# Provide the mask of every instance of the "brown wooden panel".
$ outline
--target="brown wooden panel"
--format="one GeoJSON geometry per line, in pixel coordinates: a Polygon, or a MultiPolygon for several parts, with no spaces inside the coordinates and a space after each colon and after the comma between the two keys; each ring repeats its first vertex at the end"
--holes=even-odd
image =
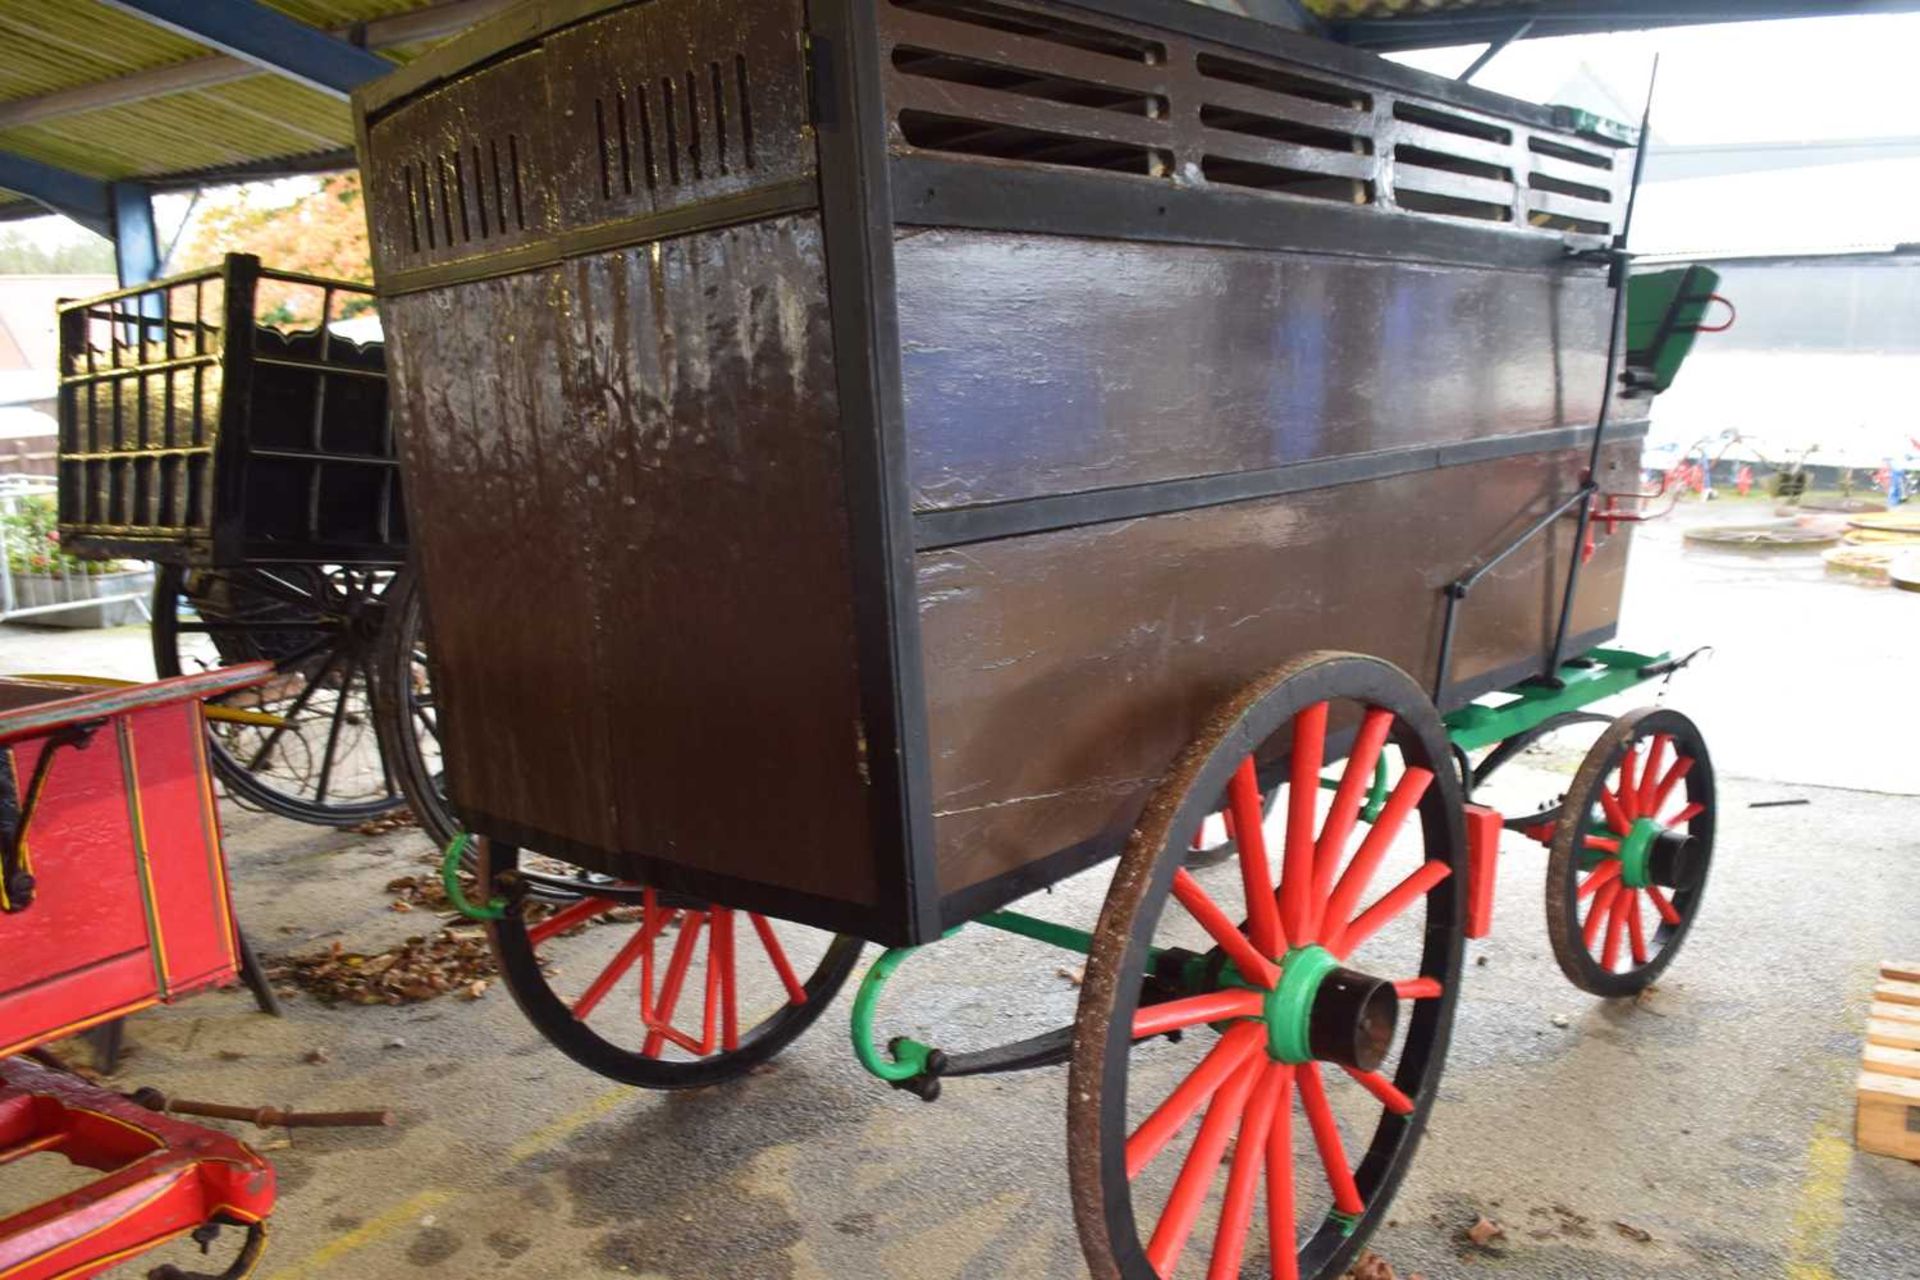
{"type": "Polygon", "coordinates": [[[918,231],[899,237],[896,256],[911,483],[917,508],[934,509],[1261,468],[1416,444],[1438,444],[1593,421],[1601,385],[1609,296],[1597,275],[1506,272],[1190,246],[972,232],[918,231]]]}
{"type": "Polygon", "coordinates": [[[606,761],[606,715],[600,691],[592,576],[593,512],[581,502],[596,465],[580,437],[605,427],[575,420],[567,411],[560,374],[567,362],[560,330],[562,279],[553,270],[390,299],[384,312],[391,349],[394,420],[428,607],[449,789],[454,801],[595,847],[611,847],[615,835],[606,761]]]}
{"type": "MultiPolygon", "coordinates": [[[[1299,653],[1324,647],[1385,656],[1430,684],[1444,607],[1441,587],[1504,544],[1576,485],[1585,454],[1571,450],[1428,471],[1266,500],[1023,537],[921,555],[918,559],[941,888],[947,895],[1091,838],[1122,839],[1148,790],[1213,705],[1254,675],[1299,653]]],[[[1572,518],[1512,556],[1479,585],[1463,611],[1454,676],[1463,682],[1544,656],[1550,644],[1573,535],[1572,518]]],[[[1628,540],[1625,530],[1606,539],[1582,575],[1573,628],[1577,636],[1612,626],[1617,614],[1628,540]]],[[[1630,486],[1639,444],[1609,445],[1605,455],[1609,488],[1630,486]]]]}
{"type": "Polygon", "coordinates": [[[568,268],[573,416],[606,436],[604,454],[582,462],[590,480],[578,499],[589,509],[599,549],[595,588],[620,849],[846,901],[875,902],[877,877],[868,829],[839,419],[818,218],[806,216],[748,225],[577,261],[568,268]]]}
{"type": "Polygon", "coordinates": [[[553,846],[617,871],[629,853],[857,904],[874,903],[877,879],[868,826],[838,416],[818,219],[810,216],[742,226],[576,260],[548,271],[403,296],[390,302],[398,417],[427,598],[451,794],[463,809],[553,838],[553,846]]]}

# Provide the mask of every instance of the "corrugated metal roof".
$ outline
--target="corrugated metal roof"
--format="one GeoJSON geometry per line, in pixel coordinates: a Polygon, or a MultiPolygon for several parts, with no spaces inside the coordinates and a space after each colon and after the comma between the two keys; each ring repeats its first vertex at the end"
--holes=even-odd
{"type": "MultiPolygon", "coordinates": [[[[88,176],[108,180],[251,169],[283,160],[293,170],[319,156],[336,156],[353,145],[351,115],[346,103],[264,71],[250,78],[0,129],[0,149],[88,176]]],[[[0,0],[0,105],[115,81],[126,76],[210,57],[211,49],[94,0],[0,0]]],[[[312,26],[330,29],[435,7],[436,0],[263,0],[271,7],[312,26]]],[[[378,51],[399,65],[431,45],[419,44],[378,51]]],[[[22,198],[0,190],[0,217],[21,210],[22,198]]]]}

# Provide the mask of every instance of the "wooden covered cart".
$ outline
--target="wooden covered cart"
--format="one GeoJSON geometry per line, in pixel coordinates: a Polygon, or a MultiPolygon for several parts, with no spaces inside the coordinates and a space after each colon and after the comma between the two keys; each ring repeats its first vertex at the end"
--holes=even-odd
{"type": "Polygon", "coordinates": [[[1072,1061],[1069,1125],[1075,1211],[1095,1276],[1339,1275],[1384,1213],[1436,1096],[1467,937],[1486,931],[1502,821],[1549,844],[1547,913],[1562,968],[1588,991],[1636,990],[1672,960],[1701,894],[1712,840],[1712,774],[1697,730],[1664,708],[1610,722],[1577,773],[1505,818],[1472,795],[1541,736],[1601,717],[1579,708],[1682,665],[1614,649],[1646,401],[1611,395],[1634,134],[1174,0],[557,0],[524,6],[360,93],[361,143],[413,538],[424,578],[452,806],[484,843],[489,915],[507,979],[528,1014],[575,1059],[634,1084],[676,1088],[736,1076],[798,1035],[853,970],[862,938],[889,945],[856,1004],[855,1045],[874,1073],[930,1099],[944,1077],[1072,1061]],[[997,1050],[949,1054],[908,1038],[874,1048],[875,999],[909,949],[976,922],[1089,953],[1077,1025],[997,1050]],[[1118,856],[1105,911],[1093,933],[1004,909],[1014,900],[1118,856]],[[1237,1131],[1221,1210],[1207,1199],[1237,1131]]]}
{"type": "Polygon", "coordinates": [[[220,265],[61,306],[59,525],[65,549],[84,556],[148,559],[158,564],[151,640],[161,677],[256,660],[274,662],[277,677],[233,695],[229,714],[213,725],[213,760],[230,790],[246,801],[300,820],[349,826],[409,803],[436,834],[448,834],[437,792],[438,753],[410,575],[404,573],[408,537],[387,411],[385,356],[377,332],[362,342],[336,332],[357,316],[373,316],[367,287],[272,269],[250,255],[232,254],[220,265]]]}

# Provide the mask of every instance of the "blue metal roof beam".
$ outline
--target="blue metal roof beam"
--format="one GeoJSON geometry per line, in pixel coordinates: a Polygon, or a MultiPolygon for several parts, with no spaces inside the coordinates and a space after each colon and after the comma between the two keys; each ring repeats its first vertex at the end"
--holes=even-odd
{"type": "Polygon", "coordinates": [[[291,18],[255,0],[104,0],[108,5],[336,98],[346,99],[355,87],[391,72],[393,64],[366,50],[291,18]]]}
{"type": "Polygon", "coordinates": [[[112,239],[114,226],[112,193],[107,183],[10,152],[0,151],[0,187],[28,197],[52,211],[66,216],[99,235],[112,239]]]}

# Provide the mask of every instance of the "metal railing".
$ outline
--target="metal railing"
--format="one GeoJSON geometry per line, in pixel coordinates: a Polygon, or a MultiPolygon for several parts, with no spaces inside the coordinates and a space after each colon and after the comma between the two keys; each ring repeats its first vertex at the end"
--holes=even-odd
{"type": "Polygon", "coordinates": [[[15,569],[16,557],[25,562],[32,549],[16,545],[21,537],[14,519],[28,502],[43,498],[57,499],[57,483],[52,477],[17,475],[0,476],[0,572],[0,623],[90,608],[101,609],[131,601],[143,619],[151,619],[148,601],[151,585],[151,575],[142,574],[134,580],[134,589],[98,593],[108,578],[130,575],[70,573],[63,557],[50,554],[48,570],[15,569]],[[50,599],[40,599],[42,586],[50,599]]]}

